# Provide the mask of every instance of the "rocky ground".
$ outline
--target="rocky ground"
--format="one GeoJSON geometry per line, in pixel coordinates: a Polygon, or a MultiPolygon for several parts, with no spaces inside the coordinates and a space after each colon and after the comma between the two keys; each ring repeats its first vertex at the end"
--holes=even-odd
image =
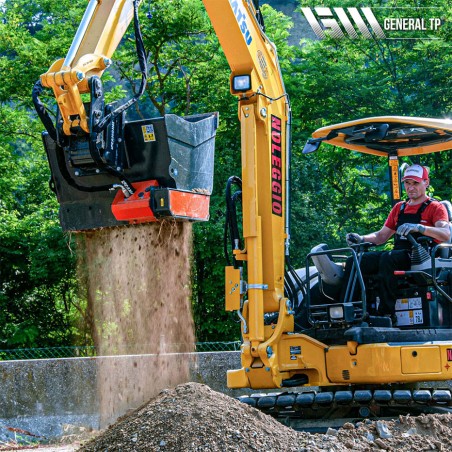
{"type": "Polygon", "coordinates": [[[223,394],[213,391],[207,386],[195,383],[188,383],[178,386],[173,390],[164,390],[154,399],[126,417],[121,419],[100,435],[83,446],[80,451],[84,452],[105,451],[205,451],[213,452],[244,451],[296,451],[300,452],[333,451],[390,451],[394,450],[409,451],[441,450],[446,451],[452,450],[452,414],[424,415],[419,417],[401,416],[398,420],[362,423],[357,425],[347,424],[338,431],[332,429],[326,435],[296,432],[257,410],[223,394]]]}
{"type": "Polygon", "coordinates": [[[165,451],[233,452],[250,451],[300,452],[337,451],[448,451],[452,451],[452,414],[430,414],[417,417],[403,416],[391,421],[368,421],[357,424],[346,424],[339,430],[330,429],[327,434],[313,434],[294,431],[255,409],[221,393],[215,392],[205,385],[194,383],[187,383],[178,386],[174,389],[162,391],[159,395],[138,409],[120,419],[106,430],[83,444],[78,440],[71,445],[37,446],[41,452],[64,452],[165,451]]]}

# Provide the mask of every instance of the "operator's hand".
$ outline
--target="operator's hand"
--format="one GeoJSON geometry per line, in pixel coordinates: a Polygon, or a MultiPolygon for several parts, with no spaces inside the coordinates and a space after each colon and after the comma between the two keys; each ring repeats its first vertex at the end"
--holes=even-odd
{"type": "Polygon", "coordinates": [[[363,236],[360,235],[356,233],[347,233],[346,236],[346,241],[349,246],[362,243],[364,240],[363,236]]]}
{"type": "Polygon", "coordinates": [[[423,234],[425,230],[425,226],[418,224],[406,223],[398,227],[396,233],[402,236],[405,236],[412,232],[419,232],[423,234]]]}

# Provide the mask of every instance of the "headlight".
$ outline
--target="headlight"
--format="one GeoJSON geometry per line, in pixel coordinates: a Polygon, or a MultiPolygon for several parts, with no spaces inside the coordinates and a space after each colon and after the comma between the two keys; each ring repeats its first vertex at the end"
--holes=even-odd
{"type": "Polygon", "coordinates": [[[329,309],[329,316],[331,320],[343,320],[344,318],[344,310],[342,305],[337,305],[339,306],[331,306],[329,309]]]}
{"type": "Polygon", "coordinates": [[[350,323],[354,321],[355,317],[354,311],[354,307],[352,303],[345,303],[343,304],[330,306],[328,310],[329,316],[330,321],[335,322],[341,322],[350,323]]]}
{"type": "Polygon", "coordinates": [[[245,92],[251,90],[251,76],[247,74],[248,75],[238,75],[233,77],[232,80],[232,87],[233,91],[240,91],[245,92]]]}

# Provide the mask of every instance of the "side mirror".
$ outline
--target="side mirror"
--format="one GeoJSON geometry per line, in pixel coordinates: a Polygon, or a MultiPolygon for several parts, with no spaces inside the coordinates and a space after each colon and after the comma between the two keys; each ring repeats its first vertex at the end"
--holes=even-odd
{"type": "Polygon", "coordinates": [[[320,146],[320,145],[323,141],[327,141],[337,137],[338,136],[338,132],[334,130],[331,130],[326,136],[318,138],[312,138],[308,139],[303,149],[302,153],[305,154],[311,153],[317,151],[320,146]]]}
{"type": "Polygon", "coordinates": [[[308,139],[304,147],[302,153],[304,154],[308,154],[317,151],[320,146],[321,142],[321,141],[314,140],[312,139],[308,139]]]}

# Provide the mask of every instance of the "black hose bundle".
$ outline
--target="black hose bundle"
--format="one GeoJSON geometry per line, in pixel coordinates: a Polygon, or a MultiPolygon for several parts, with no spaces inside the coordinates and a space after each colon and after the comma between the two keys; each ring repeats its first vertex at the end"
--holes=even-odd
{"type": "Polygon", "coordinates": [[[136,50],[139,65],[141,73],[141,83],[138,92],[130,99],[107,115],[97,124],[95,132],[99,132],[105,129],[112,120],[129,108],[138,101],[140,97],[144,94],[147,82],[147,60],[138,15],[139,0],[134,0],[134,27],[136,50]]]}
{"type": "Polygon", "coordinates": [[[36,111],[39,117],[50,137],[56,142],[57,140],[57,133],[53,122],[46,108],[40,99],[40,95],[44,89],[40,80],[38,80],[35,84],[32,90],[32,100],[36,111]]]}
{"type": "MultiPolygon", "coordinates": [[[[224,231],[224,251],[227,265],[232,265],[228,250],[228,239],[232,250],[241,248],[241,241],[237,217],[237,204],[242,201],[242,182],[240,178],[236,176],[231,176],[227,181],[225,193],[226,199],[226,211],[224,231]],[[239,188],[232,194],[232,186],[235,185],[239,188]]],[[[234,267],[237,267],[237,263],[234,258],[234,267]]]]}

